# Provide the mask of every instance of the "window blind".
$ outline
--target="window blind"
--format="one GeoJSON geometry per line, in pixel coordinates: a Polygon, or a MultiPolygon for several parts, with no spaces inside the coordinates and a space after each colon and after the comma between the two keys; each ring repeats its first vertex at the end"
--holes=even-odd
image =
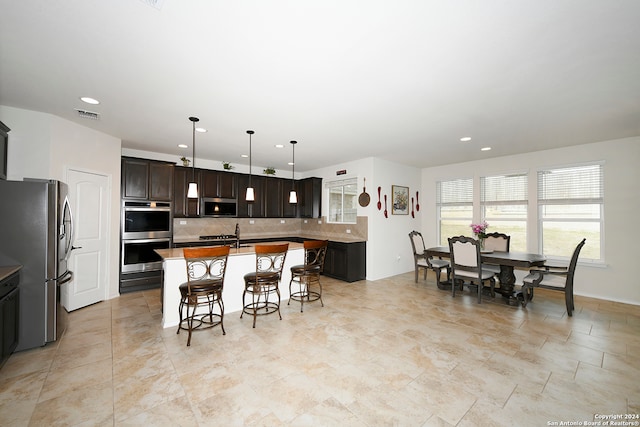
{"type": "Polygon", "coordinates": [[[538,199],[541,204],[598,204],[603,203],[603,169],[602,164],[596,164],[594,165],[580,166],[546,170],[542,170],[538,172],[538,199]]]}
{"type": "Polygon", "coordinates": [[[503,204],[527,204],[528,198],[528,178],[526,174],[514,174],[512,175],[493,176],[487,177],[481,177],[480,183],[481,187],[481,202],[494,205],[503,204]]]}
{"type": "Polygon", "coordinates": [[[471,177],[467,179],[459,179],[448,181],[441,181],[437,182],[437,199],[436,203],[441,206],[453,206],[472,205],[473,201],[473,181],[471,177]]]}
{"type": "Polygon", "coordinates": [[[325,184],[325,188],[331,188],[342,187],[352,185],[357,185],[357,180],[356,176],[351,178],[347,178],[333,181],[326,181],[325,184]]]}

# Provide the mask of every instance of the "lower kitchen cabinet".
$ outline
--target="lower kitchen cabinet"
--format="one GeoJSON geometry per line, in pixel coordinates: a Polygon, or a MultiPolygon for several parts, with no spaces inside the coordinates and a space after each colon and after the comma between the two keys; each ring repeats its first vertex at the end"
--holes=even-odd
{"type": "Polygon", "coordinates": [[[350,243],[329,241],[326,254],[323,275],[350,282],[366,279],[366,242],[354,242],[350,243]]]}
{"type": "Polygon", "coordinates": [[[18,342],[19,314],[19,273],[18,271],[0,282],[0,289],[2,293],[0,300],[0,368],[4,364],[16,347],[18,342]]]}
{"type": "Polygon", "coordinates": [[[120,283],[119,290],[121,294],[130,292],[160,288],[162,284],[162,270],[154,270],[154,271],[120,274],[120,283]]]}

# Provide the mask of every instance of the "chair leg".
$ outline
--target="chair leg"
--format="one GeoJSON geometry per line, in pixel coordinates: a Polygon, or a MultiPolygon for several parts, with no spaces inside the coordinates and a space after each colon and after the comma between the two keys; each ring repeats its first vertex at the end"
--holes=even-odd
{"type": "Polygon", "coordinates": [[[324,304],[322,298],[322,286],[318,276],[319,295],[319,297],[321,304],[321,306],[324,307],[324,304]]]}
{"type": "Polygon", "coordinates": [[[523,283],[523,285],[521,291],[522,298],[521,301],[522,307],[525,308],[530,300],[530,295],[532,295],[533,290],[534,289],[527,284],[528,283],[523,283]]]}
{"type": "Polygon", "coordinates": [[[177,335],[180,332],[183,319],[182,314],[183,316],[184,300],[185,299],[181,299],[178,310],[179,312],[179,322],[177,330],[177,335]]]}
{"type": "Polygon", "coordinates": [[[569,317],[572,317],[573,306],[572,305],[571,296],[569,292],[565,289],[565,298],[567,313],[569,317]]]}
{"type": "MultiPolygon", "coordinates": [[[[304,276],[303,276],[299,278],[299,290],[301,297],[300,295],[301,310],[300,308],[301,314],[303,311],[304,301],[303,286],[303,282],[304,276]]],[[[307,293],[307,300],[309,297],[308,290],[309,292],[308,286],[308,282],[305,282],[304,285],[306,285],[307,293]]]]}
{"type": "Polygon", "coordinates": [[[193,307],[193,312],[190,316],[189,313],[189,309],[190,305],[188,301],[187,306],[187,318],[186,318],[188,329],[188,335],[187,346],[190,346],[191,336],[192,338],[193,324],[193,318],[195,314],[196,306],[193,307]]]}
{"type": "Polygon", "coordinates": [[[281,298],[280,294],[279,287],[278,283],[276,283],[276,291],[278,298],[278,302],[277,309],[280,321],[281,320],[282,320],[280,309],[281,298]]]}
{"type": "Polygon", "coordinates": [[[225,334],[226,336],[226,331],[225,331],[223,323],[224,313],[224,305],[222,299],[222,293],[220,292],[217,296],[218,303],[220,310],[220,325],[224,336],[225,334]]]}
{"type": "Polygon", "coordinates": [[[416,284],[418,282],[419,268],[417,264],[416,263],[415,270],[415,280],[414,280],[416,284]]]}

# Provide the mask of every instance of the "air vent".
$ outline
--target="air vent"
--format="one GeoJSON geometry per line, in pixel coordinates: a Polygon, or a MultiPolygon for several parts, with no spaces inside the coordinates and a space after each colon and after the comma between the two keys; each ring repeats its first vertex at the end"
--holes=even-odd
{"type": "Polygon", "coordinates": [[[141,0],[142,2],[147,4],[159,10],[162,8],[164,1],[165,0],[141,0]]]}
{"type": "Polygon", "coordinates": [[[79,117],[87,119],[95,120],[99,120],[99,114],[95,112],[86,111],[86,110],[77,109],[76,111],[78,112],[79,117]]]}

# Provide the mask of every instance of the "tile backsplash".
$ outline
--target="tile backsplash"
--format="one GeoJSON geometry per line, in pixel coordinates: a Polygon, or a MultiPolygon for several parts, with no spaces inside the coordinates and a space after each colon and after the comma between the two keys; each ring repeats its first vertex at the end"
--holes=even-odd
{"type": "Polygon", "coordinates": [[[200,235],[234,234],[236,223],[240,228],[240,239],[248,239],[297,236],[311,238],[344,241],[357,240],[367,240],[368,230],[368,217],[357,217],[357,224],[336,224],[326,223],[326,218],[301,219],[295,218],[175,218],[173,235],[176,242],[193,241],[197,240],[200,235]]]}

